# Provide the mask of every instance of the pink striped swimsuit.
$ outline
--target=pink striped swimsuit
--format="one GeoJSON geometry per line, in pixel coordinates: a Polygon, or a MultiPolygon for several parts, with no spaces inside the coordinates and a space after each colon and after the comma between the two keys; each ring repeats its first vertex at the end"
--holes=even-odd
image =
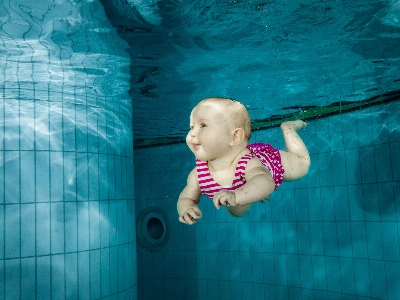
{"type": "Polygon", "coordinates": [[[270,172],[274,180],[276,189],[282,182],[284,170],[281,161],[280,151],[268,144],[256,143],[247,145],[247,147],[251,152],[246,154],[238,161],[236,168],[235,175],[231,186],[222,186],[215,182],[209,171],[207,162],[196,159],[196,166],[199,185],[202,194],[206,195],[208,198],[213,199],[213,196],[222,189],[232,191],[242,186],[246,183],[245,174],[246,165],[251,158],[258,157],[260,161],[270,172]]]}

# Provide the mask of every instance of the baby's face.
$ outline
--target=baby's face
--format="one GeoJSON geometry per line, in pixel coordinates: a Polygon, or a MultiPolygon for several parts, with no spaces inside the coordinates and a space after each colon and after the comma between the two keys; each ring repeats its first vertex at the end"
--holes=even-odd
{"type": "Polygon", "coordinates": [[[190,130],[186,138],[187,145],[195,155],[197,159],[204,161],[210,161],[221,157],[229,150],[231,138],[232,127],[229,120],[228,115],[224,110],[222,106],[216,103],[207,102],[198,105],[193,110],[190,117],[190,130]]]}

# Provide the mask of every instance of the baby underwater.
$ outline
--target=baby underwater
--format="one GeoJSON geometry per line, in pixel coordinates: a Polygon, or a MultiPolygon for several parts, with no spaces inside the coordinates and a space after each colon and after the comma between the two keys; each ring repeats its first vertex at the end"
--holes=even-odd
{"type": "Polygon", "coordinates": [[[249,114],[244,105],[235,100],[227,98],[208,98],[201,101],[192,111],[190,117],[190,130],[186,138],[187,145],[196,157],[196,166],[190,173],[187,180],[187,184],[179,196],[177,207],[180,222],[191,225],[196,223],[201,217],[202,213],[198,207],[201,194],[205,195],[211,199],[218,210],[223,205],[231,215],[238,217],[242,216],[249,210],[252,203],[269,199],[270,194],[284,181],[296,180],[306,175],[310,165],[310,159],[308,151],[304,143],[297,133],[298,130],[305,128],[307,124],[300,120],[285,122],[280,125],[285,142],[286,150],[279,150],[268,144],[259,143],[249,144],[251,132],[251,123],[249,114]]]}

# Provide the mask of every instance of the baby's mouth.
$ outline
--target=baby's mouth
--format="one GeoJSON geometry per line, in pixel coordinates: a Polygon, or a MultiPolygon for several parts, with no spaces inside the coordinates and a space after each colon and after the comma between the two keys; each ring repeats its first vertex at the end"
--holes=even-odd
{"type": "Polygon", "coordinates": [[[192,144],[193,149],[196,150],[200,148],[200,144],[192,144]]]}

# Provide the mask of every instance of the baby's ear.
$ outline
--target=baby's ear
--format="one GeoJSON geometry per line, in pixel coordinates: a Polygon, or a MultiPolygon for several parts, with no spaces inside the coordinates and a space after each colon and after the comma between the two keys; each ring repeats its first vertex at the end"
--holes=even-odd
{"type": "Polygon", "coordinates": [[[232,131],[231,146],[235,146],[240,144],[242,141],[244,137],[244,130],[241,128],[237,128],[232,131]]]}

